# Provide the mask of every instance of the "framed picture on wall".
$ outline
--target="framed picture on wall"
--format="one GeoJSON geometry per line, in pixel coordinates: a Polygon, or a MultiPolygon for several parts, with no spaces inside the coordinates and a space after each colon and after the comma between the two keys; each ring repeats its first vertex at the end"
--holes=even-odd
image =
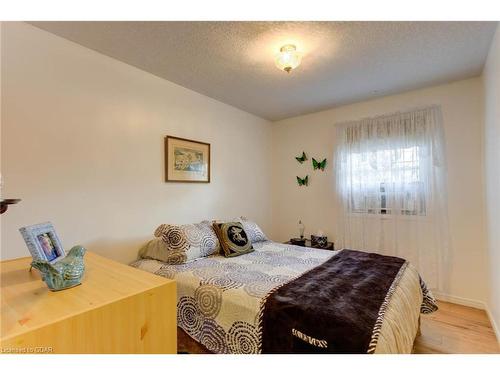
{"type": "Polygon", "coordinates": [[[197,182],[210,183],[210,144],[202,142],[181,138],[170,136],[165,136],[165,148],[166,182],[197,182]]]}

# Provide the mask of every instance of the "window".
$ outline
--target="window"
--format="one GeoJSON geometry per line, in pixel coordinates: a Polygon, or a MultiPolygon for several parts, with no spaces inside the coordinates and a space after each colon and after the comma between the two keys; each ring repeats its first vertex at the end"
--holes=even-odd
{"type": "Polygon", "coordinates": [[[347,164],[351,172],[350,186],[352,190],[350,206],[352,213],[384,214],[393,214],[396,209],[399,214],[410,215],[425,215],[425,199],[422,193],[423,187],[419,159],[419,146],[396,149],[384,149],[366,153],[354,152],[348,156],[347,164]]]}

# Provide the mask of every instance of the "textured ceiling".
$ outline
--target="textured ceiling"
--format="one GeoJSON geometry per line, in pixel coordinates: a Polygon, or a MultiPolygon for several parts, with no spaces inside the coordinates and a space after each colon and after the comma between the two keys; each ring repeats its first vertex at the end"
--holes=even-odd
{"type": "Polygon", "coordinates": [[[497,23],[493,22],[32,22],[31,24],[188,88],[267,119],[277,120],[366,99],[479,75],[482,70],[497,23]],[[274,66],[274,56],[282,45],[293,42],[304,55],[302,65],[288,75],[274,66]]]}

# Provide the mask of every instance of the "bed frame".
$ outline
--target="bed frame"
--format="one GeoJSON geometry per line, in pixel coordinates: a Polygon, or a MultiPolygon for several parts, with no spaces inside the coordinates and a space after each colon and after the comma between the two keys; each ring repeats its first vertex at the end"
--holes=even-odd
{"type": "Polygon", "coordinates": [[[178,354],[213,354],[204,346],[200,343],[193,339],[187,334],[181,328],[177,327],[177,350],[178,354]]]}

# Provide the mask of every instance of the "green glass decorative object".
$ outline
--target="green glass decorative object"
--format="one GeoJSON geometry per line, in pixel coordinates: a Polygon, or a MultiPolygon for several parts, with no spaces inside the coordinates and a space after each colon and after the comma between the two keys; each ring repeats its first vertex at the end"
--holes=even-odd
{"type": "Polygon", "coordinates": [[[324,171],[324,170],[326,166],[327,161],[326,157],[323,161],[319,162],[314,158],[312,158],[312,162],[314,170],[321,169],[319,170],[324,171]]]}
{"type": "Polygon", "coordinates": [[[308,186],[308,175],[307,175],[303,178],[299,178],[301,177],[296,176],[298,185],[301,186],[308,186]]]}
{"type": "Polygon", "coordinates": [[[302,164],[303,163],[307,160],[307,157],[304,151],[303,151],[302,155],[298,157],[295,157],[295,158],[298,162],[302,164]]]}
{"type": "Polygon", "coordinates": [[[30,265],[40,271],[43,279],[51,291],[57,291],[67,289],[81,284],[81,280],[85,271],[84,260],[85,248],[81,246],[74,246],[63,259],[53,263],[43,260],[34,260],[30,265]]]}

